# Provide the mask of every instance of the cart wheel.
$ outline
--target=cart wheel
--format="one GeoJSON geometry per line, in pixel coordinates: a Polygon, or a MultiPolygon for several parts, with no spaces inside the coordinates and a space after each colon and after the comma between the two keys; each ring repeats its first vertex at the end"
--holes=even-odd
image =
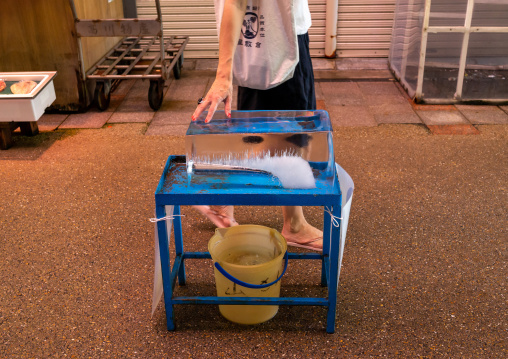
{"type": "Polygon", "coordinates": [[[182,53],[178,61],[178,62],[180,65],[180,67],[183,67],[184,57],[183,53],[182,53]]]}
{"type": "Polygon", "coordinates": [[[98,82],[100,83],[97,83],[94,96],[94,100],[96,105],[100,111],[105,111],[109,106],[111,95],[110,86],[105,86],[107,85],[103,82],[98,82]]]}
{"type": "Polygon", "coordinates": [[[161,107],[163,98],[163,91],[164,85],[163,81],[152,80],[151,82],[150,80],[150,85],[148,95],[148,99],[150,107],[155,111],[156,111],[161,107]]]}
{"type": "Polygon", "coordinates": [[[181,75],[181,70],[182,66],[179,59],[175,64],[173,68],[173,72],[175,79],[180,79],[181,75]]]}

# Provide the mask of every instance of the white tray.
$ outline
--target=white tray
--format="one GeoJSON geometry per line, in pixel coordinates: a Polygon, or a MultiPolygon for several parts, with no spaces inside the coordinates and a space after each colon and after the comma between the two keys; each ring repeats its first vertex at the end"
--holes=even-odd
{"type": "Polygon", "coordinates": [[[7,81],[13,81],[30,80],[38,82],[37,86],[28,94],[4,94],[0,93],[0,122],[28,122],[37,121],[43,114],[46,108],[52,104],[56,98],[53,79],[57,72],[8,72],[4,73],[0,72],[0,79],[7,81]]]}

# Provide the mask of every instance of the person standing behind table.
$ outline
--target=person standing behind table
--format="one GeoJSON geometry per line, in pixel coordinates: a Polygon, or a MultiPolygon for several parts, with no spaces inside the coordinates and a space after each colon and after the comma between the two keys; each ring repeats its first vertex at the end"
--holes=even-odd
{"type": "MultiPolygon", "coordinates": [[[[295,24],[298,39],[299,53],[299,62],[296,67],[293,77],[285,82],[269,90],[258,90],[239,86],[237,106],[238,110],[312,110],[316,109],[313,68],[310,56],[308,30],[311,25],[311,17],[307,0],[294,0],[295,24]]],[[[196,109],[192,117],[193,122],[208,108],[208,113],[204,122],[209,122],[220,104],[224,102],[226,115],[231,118],[231,105],[233,94],[233,75],[232,71],[234,55],[239,38],[246,10],[246,0],[225,0],[219,38],[219,59],[216,77],[210,89],[196,109]]],[[[322,231],[310,225],[306,220],[301,206],[283,206],[282,210],[284,219],[282,234],[286,239],[289,245],[315,250],[322,251],[322,231]]],[[[219,227],[227,227],[239,224],[234,219],[234,206],[193,206],[199,211],[206,216],[219,227]]]]}

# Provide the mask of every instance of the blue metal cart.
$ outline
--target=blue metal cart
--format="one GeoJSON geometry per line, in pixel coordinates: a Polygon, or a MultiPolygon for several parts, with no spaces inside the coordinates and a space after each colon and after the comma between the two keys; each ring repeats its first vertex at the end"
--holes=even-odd
{"type": "Polygon", "coordinates": [[[341,242],[341,228],[342,224],[341,213],[342,195],[337,174],[338,166],[336,166],[333,182],[317,179],[315,189],[293,189],[275,188],[261,178],[247,173],[230,173],[217,180],[217,178],[191,185],[186,168],[186,156],[169,156],[155,194],[157,225],[167,325],[168,330],[175,330],[173,311],[173,305],[195,304],[264,305],[297,305],[324,306],[328,308],[326,331],[332,334],[335,330],[337,293],[343,246],[341,242]],[[297,297],[283,297],[275,298],[253,297],[248,298],[204,296],[174,296],[174,289],[178,279],[179,285],[184,285],[186,280],[185,260],[210,258],[209,252],[186,252],[184,248],[181,217],[179,217],[181,205],[237,205],[260,206],[324,206],[324,237],[322,253],[288,253],[289,260],[320,260],[322,269],[321,284],[328,289],[326,297],[319,298],[297,297]],[[176,255],[171,268],[170,260],[168,227],[163,219],[168,217],[173,220],[174,243],[176,255]],[[166,206],[174,206],[173,213],[166,213],[166,206]]]}

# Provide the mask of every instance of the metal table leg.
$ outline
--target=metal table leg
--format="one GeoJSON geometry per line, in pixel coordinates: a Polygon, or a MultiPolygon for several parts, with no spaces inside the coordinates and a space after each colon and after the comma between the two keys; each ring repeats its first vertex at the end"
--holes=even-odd
{"type": "Polygon", "coordinates": [[[328,286],[328,267],[327,262],[329,259],[330,249],[331,227],[331,215],[327,212],[325,207],[324,215],[323,236],[323,253],[324,257],[322,261],[321,284],[324,288],[328,286]]]}
{"type": "Polygon", "coordinates": [[[335,325],[337,301],[338,280],[340,251],[341,249],[340,243],[341,239],[340,237],[341,211],[341,205],[335,205],[332,210],[333,219],[338,220],[339,226],[331,225],[331,238],[330,259],[328,289],[328,299],[327,326],[326,331],[329,333],[335,333],[335,325]]]}
{"type": "MultiPolygon", "coordinates": [[[[159,246],[163,284],[164,298],[167,321],[167,328],[171,331],[175,329],[174,324],[174,319],[172,298],[173,294],[173,286],[170,269],[169,245],[168,241],[169,235],[165,221],[157,221],[157,227],[159,242],[159,246]]],[[[156,205],[156,218],[162,218],[166,217],[166,210],[164,205],[156,205]]]]}
{"type": "Polygon", "coordinates": [[[185,267],[183,256],[184,251],[183,244],[183,237],[181,220],[180,213],[180,206],[175,205],[174,210],[174,218],[173,222],[174,228],[174,232],[175,246],[176,256],[180,261],[178,272],[179,285],[185,285],[186,280],[185,267]]]}

